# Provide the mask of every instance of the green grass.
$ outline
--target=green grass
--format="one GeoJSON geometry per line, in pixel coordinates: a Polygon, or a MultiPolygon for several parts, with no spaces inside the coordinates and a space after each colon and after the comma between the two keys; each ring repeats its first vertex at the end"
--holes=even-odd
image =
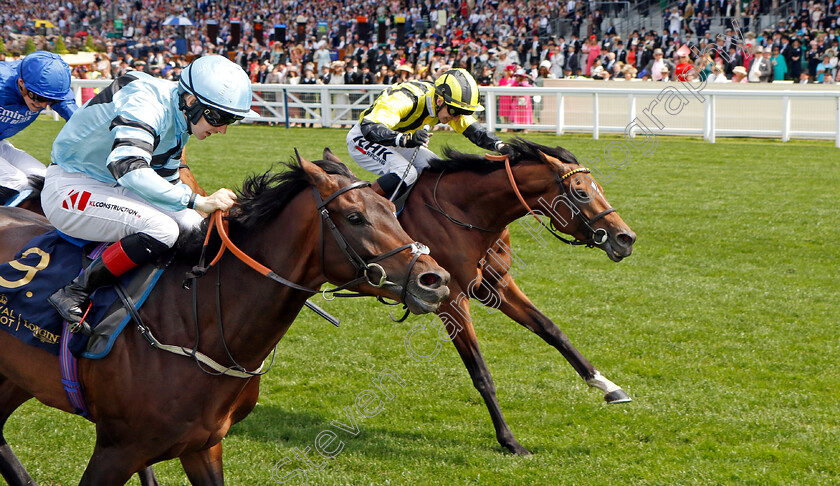
{"type": "MultiPolygon", "coordinates": [[[[225,438],[226,479],[230,485],[272,485],[271,472],[279,460],[292,459],[279,472],[307,467],[293,453],[313,446],[316,436],[334,420],[346,422],[345,410],[383,368],[397,371],[406,387],[392,386],[394,397],[376,417],[358,418],[359,436],[337,431],[344,450],[308,476],[310,484],[484,484],[667,485],[698,484],[810,485],[840,483],[840,422],[837,320],[837,263],[840,259],[837,199],[840,188],[837,150],[828,142],[719,139],[716,145],[689,138],[661,137],[654,155],[636,158],[604,186],[608,198],[639,237],[632,257],[615,265],[600,251],[552,245],[543,249],[516,224],[512,225],[514,250],[526,263],[516,279],[536,304],[562,328],[582,353],[635,399],[631,404],[607,406],[598,391],[589,389],[557,352],[501,315],[473,305],[474,323],[509,425],[521,443],[536,454],[519,458],[501,451],[484,405],[451,345],[426,364],[408,357],[402,339],[413,325],[430,322],[429,316],[415,316],[405,323],[391,323],[387,309],[370,300],[318,302],[343,320],[338,329],[304,311],[279,346],[277,366],[263,381],[259,406],[225,438]]],[[[236,187],[247,173],[265,171],[274,162],[288,159],[296,146],[306,158],[317,159],[325,145],[348,161],[342,130],[234,126],[227,135],[189,143],[188,158],[200,182],[207,188],[236,187]]],[[[40,485],[77,484],[93,446],[93,428],[83,420],[29,402],[10,418],[6,437],[40,485]]],[[[40,121],[13,139],[14,144],[45,161],[61,122],[40,121]]],[[[613,138],[528,134],[527,138],[548,145],[563,145],[578,156],[593,160],[613,138]]],[[[179,463],[173,461],[155,466],[163,485],[187,484],[179,463]]],[[[466,151],[477,150],[455,133],[435,133],[432,149],[449,144],[466,151]]],[[[351,163],[356,175],[372,177],[351,163]]]]}

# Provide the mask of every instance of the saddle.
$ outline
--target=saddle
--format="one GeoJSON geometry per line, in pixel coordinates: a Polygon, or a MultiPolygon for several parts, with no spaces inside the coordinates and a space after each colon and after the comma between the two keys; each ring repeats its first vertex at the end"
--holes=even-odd
{"type": "MultiPolygon", "coordinates": [[[[53,230],[31,240],[15,256],[11,262],[0,264],[0,328],[30,345],[47,351],[54,355],[59,356],[63,320],[47,301],[48,297],[75,278],[88,263],[106,248],[108,244],[98,244],[76,239],[53,230]]],[[[99,359],[107,356],[119,334],[131,320],[130,312],[124,302],[133,303],[136,307],[133,312],[143,304],[164,270],[149,263],[123,275],[115,286],[107,286],[96,290],[91,296],[92,307],[86,320],[93,329],[93,335],[72,334],[69,346],[70,351],[74,356],[92,359],[99,359]]]]}

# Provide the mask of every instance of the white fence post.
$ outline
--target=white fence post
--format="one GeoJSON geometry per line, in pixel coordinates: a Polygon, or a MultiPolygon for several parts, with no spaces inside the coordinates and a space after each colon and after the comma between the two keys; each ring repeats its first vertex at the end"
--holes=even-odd
{"type": "MultiPolygon", "coordinates": [[[[632,124],[636,117],[636,96],[632,93],[628,95],[628,127],[632,124]]],[[[629,137],[633,138],[634,136],[632,129],[629,137]]]]}
{"type": "Polygon", "coordinates": [[[715,133],[716,127],[716,95],[710,95],[709,98],[709,130],[708,141],[711,143],[715,143],[716,139],[715,133]]]}
{"type": "Polygon", "coordinates": [[[599,100],[598,93],[593,93],[593,139],[598,141],[599,137],[599,133],[600,129],[599,124],[599,100]]]}
{"type": "Polygon", "coordinates": [[[494,91],[489,91],[486,96],[486,100],[485,102],[486,106],[485,117],[485,121],[487,128],[490,132],[495,132],[496,118],[496,97],[494,91]]]}
{"type": "Polygon", "coordinates": [[[559,136],[563,135],[564,131],[565,119],[565,98],[562,92],[558,92],[556,96],[557,96],[557,122],[556,135],[559,136]]]}
{"type": "Polygon", "coordinates": [[[788,142],[790,139],[791,111],[791,102],[789,96],[785,96],[782,100],[783,107],[782,122],[782,142],[788,142]]]}
{"type": "Polygon", "coordinates": [[[835,147],[840,149],[840,95],[836,99],[836,114],[835,147]]]}

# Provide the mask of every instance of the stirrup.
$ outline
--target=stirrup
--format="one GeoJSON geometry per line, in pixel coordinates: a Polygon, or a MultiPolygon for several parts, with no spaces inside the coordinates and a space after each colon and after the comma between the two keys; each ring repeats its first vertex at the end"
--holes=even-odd
{"type": "Polygon", "coordinates": [[[92,306],[90,302],[87,308],[80,321],[76,323],[71,323],[67,321],[69,327],[69,331],[73,334],[80,333],[89,336],[93,336],[93,331],[91,327],[85,321],[86,318],[92,306]]]}

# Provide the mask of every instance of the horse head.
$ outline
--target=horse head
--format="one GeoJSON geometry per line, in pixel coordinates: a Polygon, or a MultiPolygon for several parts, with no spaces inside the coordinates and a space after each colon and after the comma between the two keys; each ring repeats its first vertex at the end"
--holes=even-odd
{"type": "Polygon", "coordinates": [[[323,161],[311,162],[297,155],[299,163],[317,193],[316,200],[320,216],[321,246],[323,273],[328,280],[337,285],[357,281],[356,290],[376,296],[402,301],[412,313],[433,312],[448,295],[449,274],[432,259],[426,246],[411,239],[398,222],[393,204],[370,189],[370,183],[358,180],[330,150],[325,148],[323,161]],[[336,168],[331,173],[321,167],[336,168]]]}
{"type": "Polygon", "coordinates": [[[536,159],[542,166],[550,169],[552,177],[541,179],[550,181],[546,188],[547,193],[537,198],[538,212],[549,217],[553,227],[561,232],[576,238],[571,244],[584,244],[602,249],[612,261],[618,262],[631,254],[636,235],[612,207],[605,197],[603,187],[592,177],[589,169],[579,164],[574,155],[562,147],[549,148],[519,138],[510,143],[515,150],[514,161],[522,163],[529,159],[536,159]]]}

